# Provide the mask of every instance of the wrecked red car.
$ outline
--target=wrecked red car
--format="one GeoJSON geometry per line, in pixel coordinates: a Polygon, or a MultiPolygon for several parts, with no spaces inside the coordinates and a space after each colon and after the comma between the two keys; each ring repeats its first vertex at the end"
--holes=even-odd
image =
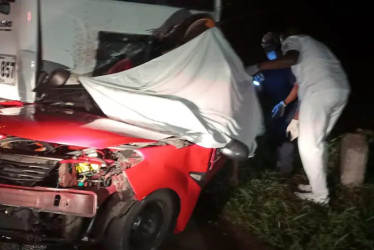
{"type": "Polygon", "coordinates": [[[251,156],[256,148],[255,137],[261,132],[261,114],[254,90],[240,60],[216,26],[218,1],[203,1],[200,11],[179,10],[182,6],[169,6],[128,1],[80,0],[0,0],[0,241],[36,243],[101,243],[105,249],[157,249],[169,232],[179,232],[184,229],[192,213],[202,188],[223,165],[226,158],[242,160],[251,156]]]}

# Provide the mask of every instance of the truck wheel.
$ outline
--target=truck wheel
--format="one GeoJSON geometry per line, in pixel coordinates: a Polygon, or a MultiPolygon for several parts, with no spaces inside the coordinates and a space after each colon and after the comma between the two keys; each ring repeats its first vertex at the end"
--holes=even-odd
{"type": "Polygon", "coordinates": [[[103,248],[110,250],[157,250],[174,225],[175,221],[175,203],[171,194],[167,191],[162,190],[153,193],[141,201],[137,202],[121,217],[114,218],[110,224],[103,242],[103,248]]]}

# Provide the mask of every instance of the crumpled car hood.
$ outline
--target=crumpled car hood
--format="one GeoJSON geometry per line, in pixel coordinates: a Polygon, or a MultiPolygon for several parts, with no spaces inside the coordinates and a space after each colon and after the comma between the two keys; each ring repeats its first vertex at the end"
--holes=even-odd
{"type": "Polygon", "coordinates": [[[125,144],[157,141],[171,136],[169,135],[148,130],[135,126],[103,117],[90,114],[62,108],[35,104],[22,107],[0,108],[0,134],[47,142],[85,147],[99,148],[103,148],[125,144]]]}

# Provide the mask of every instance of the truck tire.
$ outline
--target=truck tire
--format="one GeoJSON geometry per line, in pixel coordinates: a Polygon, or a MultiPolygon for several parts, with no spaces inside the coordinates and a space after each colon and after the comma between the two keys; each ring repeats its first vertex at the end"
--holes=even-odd
{"type": "Polygon", "coordinates": [[[175,223],[175,211],[176,205],[172,195],[167,190],[161,190],[153,193],[141,201],[136,202],[123,216],[114,218],[108,227],[108,229],[103,241],[102,248],[109,250],[157,250],[171,230],[175,223]]]}

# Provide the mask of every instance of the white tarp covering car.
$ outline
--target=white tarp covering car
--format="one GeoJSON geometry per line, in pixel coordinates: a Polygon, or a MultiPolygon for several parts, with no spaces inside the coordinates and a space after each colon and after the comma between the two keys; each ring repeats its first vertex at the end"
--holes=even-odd
{"type": "MultiPolygon", "coordinates": [[[[40,0],[4,1],[11,7],[8,14],[0,13],[2,25],[0,44],[0,64],[6,66],[0,68],[0,98],[33,103],[35,99],[34,88],[44,81],[41,73],[52,74],[53,70],[60,68],[68,69],[73,75],[100,76],[91,78],[80,78],[82,83],[108,117],[147,129],[184,138],[205,147],[223,148],[232,138],[237,139],[247,145],[252,154],[255,148],[255,138],[261,130],[261,114],[250,78],[245,72],[241,61],[217,28],[210,29],[194,39],[150,61],[141,59],[146,62],[129,70],[114,74],[107,75],[106,67],[111,66],[107,61],[114,62],[127,56],[130,60],[135,52],[125,48],[130,48],[147,50],[147,46],[152,41],[149,29],[160,27],[165,20],[178,9],[174,7],[135,3],[130,1],[82,0],[40,0]],[[126,44],[129,39],[132,44],[126,44]]],[[[208,12],[218,19],[219,5],[217,0],[214,8],[208,12]]],[[[62,91],[56,90],[56,103],[74,103],[74,101],[58,101],[62,91]]]]}
{"type": "Polygon", "coordinates": [[[251,157],[256,147],[255,137],[262,131],[262,115],[255,91],[251,83],[251,77],[247,75],[241,61],[224,37],[218,28],[211,28],[187,43],[161,56],[139,66],[119,73],[91,78],[81,76],[80,81],[108,117],[141,127],[180,136],[204,147],[218,148],[223,147],[232,139],[236,139],[248,146],[251,157]]]}

